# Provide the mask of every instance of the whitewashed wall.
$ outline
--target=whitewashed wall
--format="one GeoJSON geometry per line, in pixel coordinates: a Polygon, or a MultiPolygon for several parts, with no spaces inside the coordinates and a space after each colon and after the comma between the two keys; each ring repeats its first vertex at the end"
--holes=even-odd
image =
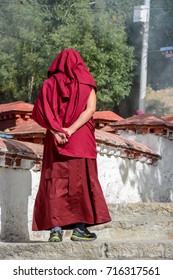
{"type": "Polygon", "coordinates": [[[161,160],[158,161],[156,166],[148,166],[143,165],[143,169],[145,170],[145,177],[142,173],[139,178],[141,181],[141,185],[138,179],[138,181],[141,186],[144,191],[142,191],[142,197],[143,202],[147,197],[147,200],[165,202],[173,202],[173,140],[167,138],[152,134],[140,135],[142,134],[131,134],[124,132],[120,134],[125,137],[138,142],[145,145],[156,152],[161,156],[161,160]],[[148,198],[149,192],[150,189],[150,195],[148,198]]]}
{"type": "Polygon", "coordinates": [[[15,169],[0,167],[0,186],[1,208],[1,238],[9,240],[17,241],[19,236],[21,241],[29,239],[28,222],[28,199],[31,194],[32,190],[32,181],[31,172],[28,170],[15,169]]]}

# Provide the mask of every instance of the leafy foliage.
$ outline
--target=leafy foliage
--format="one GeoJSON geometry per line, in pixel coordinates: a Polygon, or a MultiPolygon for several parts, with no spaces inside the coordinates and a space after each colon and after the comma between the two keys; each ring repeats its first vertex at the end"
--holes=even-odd
{"type": "Polygon", "coordinates": [[[42,25],[44,18],[40,10],[37,6],[27,6],[27,8],[23,5],[17,5],[16,3],[3,6],[0,12],[3,18],[0,23],[1,36],[1,43],[0,47],[1,53],[0,60],[0,79],[1,101],[11,101],[21,99],[27,101],[31,101],[33,91],[36,90],[43,74],[43,70],[44,60],[49,50],[47,47],[47,37],[45,41],[45,34],[42,29],[42,25]]]}
{"type": "Polygon", "coordinates": [[[92,2],[88,0],[66,1],[38,1],[35,0],[31,1],[23,1],[23,5],[18,2],[3,5],[0,11],[0,16],[3,16],[0,22],[0,36],[1,42],[0,49],[1,53],[0,62],[0,92],[1,90],[0,102],[7,102],[21,99],[30,102],[34,102],[41,84],[46,77],[47,69],[54,58],[63,48],[73,48],[80,52],[89,69],[93,75],[98,85],[98,109],[113,109],[125,96],[129,94],[131,86],[133,69],[135,61],[132,47],[128,45],[123,15],[119,13],[114,13],[107,8],[107,1],[98,0],[92,2]]]}

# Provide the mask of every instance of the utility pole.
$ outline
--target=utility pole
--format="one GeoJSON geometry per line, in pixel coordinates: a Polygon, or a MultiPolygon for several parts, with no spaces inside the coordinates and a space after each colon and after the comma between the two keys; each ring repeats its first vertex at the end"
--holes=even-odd
{"type": "Polygon", "coordinates": [[[134,7],[138,9],[140,8],[140,15],[138,19],[133,21],[139,21],[143,22],[143,33],[142,44],[141,63],[140,82],[139,102],[139,110],[141,110],[145,112],[146,92],[147,86],[147,76],[148,56],[148,43],[149,31],[149,27],[150,7],[150,0],[144,0],[144,5],[134,7]]]}
{"type": "Polygon", "coordinates": [[[143,23],[143,34],[142,45],[141,64],[140,84],[139,101],[139,110],[143,110],[145,112],[146,95],[147,83],[147,75],[148,57],[148,45],[149,29],[149,25],[150,7],[150,0],[144,0],[144,4],[146,7],[147,18],[146,22],[143,23]]]}

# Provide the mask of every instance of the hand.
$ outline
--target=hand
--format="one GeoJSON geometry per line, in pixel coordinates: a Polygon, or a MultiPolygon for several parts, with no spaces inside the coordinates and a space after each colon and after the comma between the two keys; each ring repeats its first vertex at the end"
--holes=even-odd
{"type": "Polygon", "coordinates": [[[68,139],[65,133],[60,132],[56,131],[51,131],[54,135],[59,145],[63,145],[67,143],[68,141],[68,139]]]}
{"type": "Polygon", "coordinates": [[[67,134],[69,137],[74,133],[70,127],[68,128],[63,128],[63,129],[67,134]]]}

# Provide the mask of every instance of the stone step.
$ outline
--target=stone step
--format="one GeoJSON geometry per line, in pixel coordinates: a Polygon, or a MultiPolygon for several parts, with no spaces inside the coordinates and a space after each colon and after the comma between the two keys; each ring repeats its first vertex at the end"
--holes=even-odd
{"type": "Polygon", "coordinates": [[[122,203],[112,204],[108,205],[113,222],[114,221],[125,221],[144,220],[148,221],[159,220],[164,221],[165,219],[168,221],[173,221],[173,203],[150,202],[146,203],[143,203],[139,202],[141,203],[122,203]]]}
{"type": "Polygon", "coordinates": [[[158,260],[160,259],[169,260],[173,259],[173,241],[163,240],[152,241],[150,240],[143,240],[117,241],[113,240],[99,239],[91,242],[75,242],[65,239],[60,243],[37,242],[23,243],[0,243],[0,259],[7,260],[114,260],[112,259],[122,260],[126,259],[127,260],[138,260],[142,259],[149,260],[158,260]]]}
{"type": "Polygon", "coordinates": [[[98,237],[103,236],[104,238],[120,240],[139,240],[143,239],[148,240],[173,240],[173,203],[126,203],[128,204],[123,204],[109,205],[109,209],[111,214],[112,220],[110,223],[104,224],[97,226],[91,228],[97,233],[98,237]]]}
{"type": "Polygon", "coordinates": [[[125,223],[117,222],[113,222],[108,225],[103,225],[95,227],[93,227],[90,229],[96,233],[98,237],[104,237],[105,239],[126,240],[139,240],[143,239],[150,240],[157,240],[162,239],[169,240],[173,240],[173,222],[171,223],[154,223],[150,224],[129,222],[125,223]]]}
{"type": "MultiPolygon", "coordinates": [[[[89,228],[89,230],[94,232],[96,233],[98,238],[104,239],[106,240],[127,241],[131,240],[135,241],[140,240],[168,240],[173,241],[173,222],[171,223],[162,223],[158,224],[158,223],[153,224],[137,223],[131,222],[133,223],[127,222],[128,223],[122,222],[124,223],[118,222],[112,222],[104,225],[100,225],[89,228]]],[[[33,232],[31,237],[30,240],[44,242],[48,240],[49,236],[49,231],[45,232],[33,232]]],[[[69,230],[68,231],[64,231],[64,238],[69,239],[73,231],[69,230]]],[[[9,239],[9,241],[13,240],[14,239],[9,239]]]]}

